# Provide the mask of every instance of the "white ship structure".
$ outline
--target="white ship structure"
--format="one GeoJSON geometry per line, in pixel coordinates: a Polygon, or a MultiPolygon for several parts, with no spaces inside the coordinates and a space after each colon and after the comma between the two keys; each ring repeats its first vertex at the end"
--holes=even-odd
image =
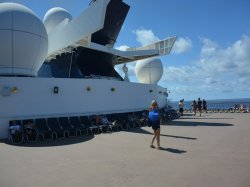
{"type": "Polygon", "coordinates": [[[121,51],[113,48],[130,7],[121,0],[95,0],[77,17],[73,19],[67,10],[57,7],[48,10],[42,22],[33,11],[22,5],[14,3],[0,3],[0,110],[0,138],[7,138],[9,121],[16,119],[20,120],[30,118],[69,116],[116,113],[146,110],[151,100],[157,100],[160,107],[165,107],[167,100],[167,89],[156,85],[162,75],[162,65],[160,60],[152,57],[169,54],[176,38],[172,37],[146,46],[135,48],[130,48],[125,51],[121,51]],[[136,65],[136,73],[141,83],[129,82],[125,64],[124,67],[125,77],[121,77],[115,69],[115,65],[127,63],[138,60],[142,61],[136,65]]]}

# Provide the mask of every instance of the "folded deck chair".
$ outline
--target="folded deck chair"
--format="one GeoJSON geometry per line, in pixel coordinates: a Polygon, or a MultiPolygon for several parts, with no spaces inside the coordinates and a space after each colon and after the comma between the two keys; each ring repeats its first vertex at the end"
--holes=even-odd
{"type": "Polygon", "coordinates": [[[105,132],[109,133],[107,132],[112,132],[113,130],[112,131],[112,126],[111,122],[107,119],[105,115],[100,115],[98,116],[93,116],[92,121],[93,124],[99,128],[100,132],[105,133],[105,132]]]}
{"type": "Polygon", "coordinates": [[[135,116],[137,115],[133,112],[129,113],[128,112],[127,118],[130,128],[131,128],[139,127],[140,126],[140,122],[139,121],[138,116],[135,116]]]}
{"type": "Polygon", "coordinates": [[[135,112],[136,120],[138,126],[141,127],[145,126],[145,122],[144,124],[145,120],[146,115],[145,117],[144,112],[145,111],[137,111],[139,112],[135,112]]]}
{"type": "Polygon", "coordinates": [[[81,124],[83,124],[88,130],[89,131],[93,134],[92,135],[95,133],[99,133],[99,128],[97,126],[93,125],[88,116],[80,116],[80,120],[81,124]]]}
{"type": "Polygon", "coordinates": [[[127,130],[131,127],[130,126],[128,122],[127,117],[128,114],[126,113],[120,113],[116,115],[116,119],[121,125],[123,131],[124,129],[127,130]]]}
{"type": "Polygon", "coordinates": [[[37,118],[39,119],[35,119],[35,130],[37,134],[37,138],[42,137],[43,140],[48,139],[53,139],[53,133],[51,129],[47,126],[47,123],[45,118],[37,118]]]}
{"type": "Polygon", "coordinates": [[[59,124],[58,119],[55,117],[51,117],[53,118],[47,118],[47,124],[50,129],[51,129],[56,138],[65,138],[65,135],[66,133],[63,129],[59,124]]]}
{"type": "Polygon", "coordinates": [[[139,120],[140,118],[141,126],[144,127],[148,126],[148,111],[142,111],[139,120]]]}
{"type": "Polygon", "coordinates": [[[10,122],[9,120],[8,135],[8,139],[10,143],[15,144],[22,143],[23,141],[23,131],[21,123],[21,120],[11,120],[10,122]]]}
{"type": "Polygon", "coordinates": [[[24,119],[26,120],[22,120],[23,133],[24,137],[27,142],[33,141],[37,142],[38,136],[36,132],[35,127],[34,120],[32,119],[24,119]]]}
{"type": "Polygon", "coordinates": [[[59,117],[58,120],[60,125],[63,129],[68,135],[70,137],[76,137],[77,135],[76,129],[70,124],[68,117],[59,117]]]}
{"type": "Polygon", "coordinates": [[[86,127],[80,123],[79,117],[77,116],[73,116],[69,117],[70,124],[75,128],[77,132],[79,132],[80,135],[87,134],[88,134],[88,131],[86,127]]]}
{"type": "Polygon", "coordinates": [[[108,120],[111,122],[112,122],[112,127],[111,125],[112,130],[116,130],[117,131],[122,130],[122,125],[119,121],[118,118],[119,120],[118,114],[110,114],[106,115],[108,120]]]}

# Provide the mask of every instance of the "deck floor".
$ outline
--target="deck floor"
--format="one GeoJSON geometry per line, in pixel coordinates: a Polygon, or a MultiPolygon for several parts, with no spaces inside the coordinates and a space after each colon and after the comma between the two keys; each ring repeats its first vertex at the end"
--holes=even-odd
{"type": "Polygon", "coordinates": [[[35,143],[25,143],[21,145],[10,145],[0,141],[0,187],[76,187],[80,186],[93,187],[128,187],[205,187],[250,187],[250,113],[232,113],[222,113],[212,114],[208,113],[198,117],[194,117],[189,114],[187,114],[180,119],[168,122],[161,127],[161,144],[164,149],[162,150],[153,149],[149,147],[152,136],[152,131],[150,127],[145,127],[128,131],[123,131],[110,134],[102,134],[94,136],[72,138],[68,139],[35,143]]]}

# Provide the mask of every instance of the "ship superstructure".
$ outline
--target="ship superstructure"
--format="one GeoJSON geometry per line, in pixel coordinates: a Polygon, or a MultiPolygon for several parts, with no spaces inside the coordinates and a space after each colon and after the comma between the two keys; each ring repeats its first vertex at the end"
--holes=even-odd
{"type": "Polygon", "coordinates": [[[77,17],[73,19],[67,11],[57,8],[48,11],[44,18],[44,24],[36,17],[34,12],[24,6],[12,3],[4,3],[0,4],[0,19],[1,23],[0,30],[0,35],[1,41],[0,48],[2,52],[0,58],[0,103],[1,107],[0,116],[0,138],[7,138],[8,120],[31,118],[74,115],[85,114],[85,115],[137,111],[146,109],[151,100],[156,99],[161,107],[165,106],[167,96],[166,89],[150,82],[147,84],[127,82],[118,74],[114,68],[115,65],[122,64],[151,57],[169,54],[171,50],[176,38],[172,37],[146,46],[135,48],[130,48],[126,51],[121,51],[113,48],[130,7],[121,0],[96,0],[91,3],[89,7],[85,10],[77,17]]]}

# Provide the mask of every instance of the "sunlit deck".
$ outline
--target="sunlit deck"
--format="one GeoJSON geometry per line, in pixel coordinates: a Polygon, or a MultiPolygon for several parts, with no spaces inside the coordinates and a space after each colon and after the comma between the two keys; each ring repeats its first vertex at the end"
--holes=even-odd
{"type": "Polygon", "coordinates": [[[150,149],[149,146],[152,136],[152,130],[148,127],[126,131],[96,135],[93,137],[89,136],[66,139],[62,140],[33,143],[26,143],[18,145],[10,145],[3,142],[0,143],[0,187],[45,187],[49,186],[58,187],[74,187],[78,186],[97,187],[123,187],[127,186],[146,187],[161,187],[165,186],[178,187],[210,187],[214,186],[227,187],[249,187],[250,185],[250,114],[246,113],[210,113],[204,114],[200,117],[194,117],[190,115],[185,115],[180,119],[168,122],[161,129],[161,145],[165,150],[150,149]]]}

